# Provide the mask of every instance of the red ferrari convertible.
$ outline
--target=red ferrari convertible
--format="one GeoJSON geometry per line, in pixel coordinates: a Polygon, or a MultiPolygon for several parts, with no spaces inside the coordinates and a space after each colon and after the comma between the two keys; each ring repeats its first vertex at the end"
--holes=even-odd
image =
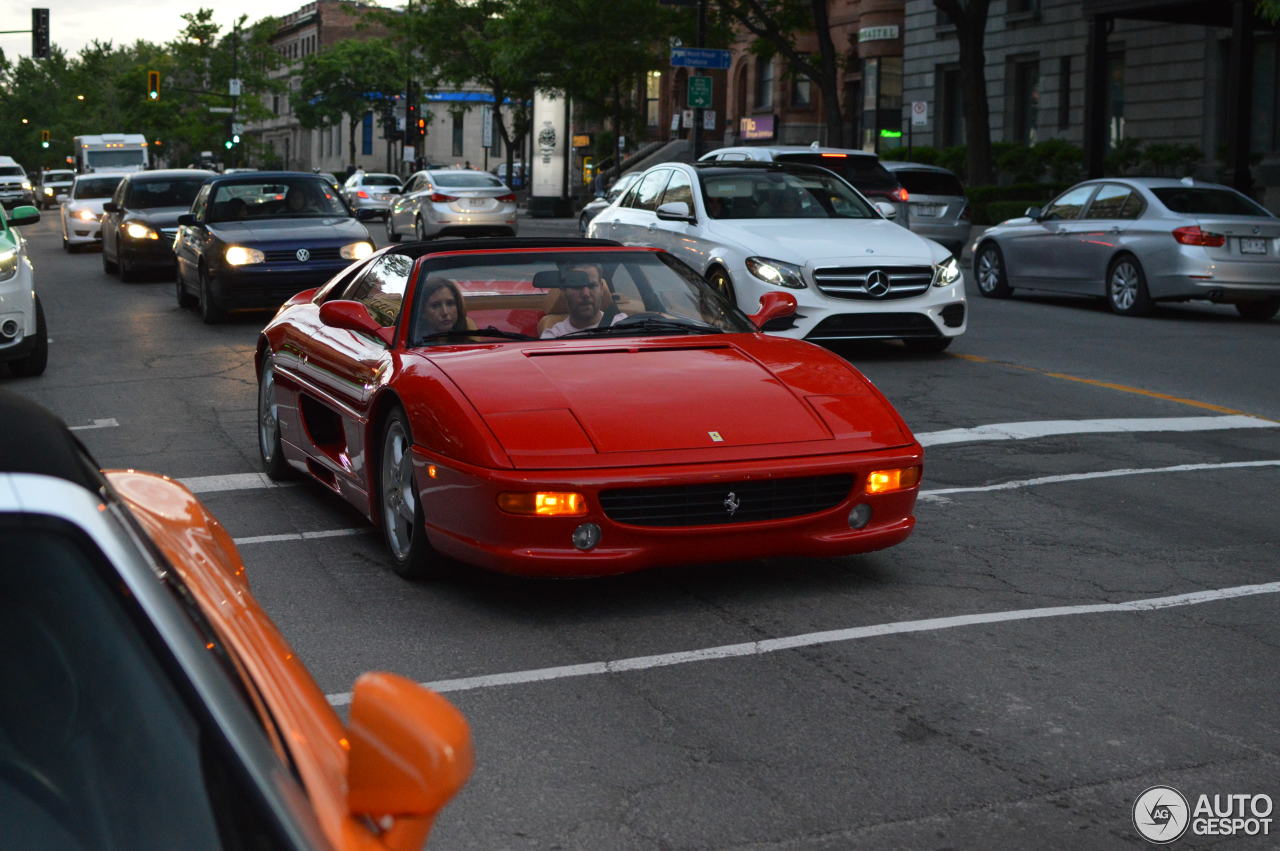
{"type": "Polygon", "coordinates": [[[890,403],[850,364],[813,344],[761,334],[759,327],[794,313],[795,299],[783,291],[766,295],[757,314],[745,316],[667,252],[597,240],[495,239],[391,246],[285,303],[258,343],[259,441],[264,470],[275,479],[301,471],[351,502],[383,531],[397,572],[407,577],[429,575],[455,560],[505,572],[549,576],[604,575],[658,566],[788,555],[833,556],[870,551],[900,543],[910,534],[924,451],[890,403]]]}

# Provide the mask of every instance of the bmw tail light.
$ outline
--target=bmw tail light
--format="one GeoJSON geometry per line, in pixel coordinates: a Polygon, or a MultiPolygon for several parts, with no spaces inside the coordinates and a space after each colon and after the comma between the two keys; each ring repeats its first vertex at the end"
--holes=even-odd
{"type": "Polygon", "coordinates": [[[894,200],[901,202],[905,202],[909,201],[909,193],[904,187],[900,187],[890,194],[894,200]]]}
{"type": "Polygon", "coordinates": [[[360,190],[355,193],[358,198],[367,199],[371,196],[364,190],[360,190]]]}
{"type": "Polygon", "coordinates": [[[865,492],[869,494],[877,494],[910,489],[919,484],[921,473],[921,467],[917,466],[913,467],[878,470],[868,473],[866,483],[865,492]]]}
{"type": "Polygon", "coordinates": [[[1176,241],[1182,244],[1212,247],[1222,247],[1225,243],[1225,235],[1204,231],[1199,226],[1188,226],[1175,229],[1172,233],[1176,241]]]}
{"type": "Polygon", "coordinates": [[[514,192],[499,196],[495,199],[500,202],[514,202],[518,199],[514,192]]]}
{"type": "Polygon", "coordinates": [[[429,197],[430,201],[437,203],[451,202],[458,200],[458,196],[452,196],[439,193],[432,193],[429,197]]]}

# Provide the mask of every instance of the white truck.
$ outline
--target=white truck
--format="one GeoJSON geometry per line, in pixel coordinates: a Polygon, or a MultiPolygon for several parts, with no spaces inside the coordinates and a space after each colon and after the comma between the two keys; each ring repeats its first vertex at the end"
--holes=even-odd
{"type": "Polygon", "coordinates": [[[102,134],[75,136],[73,140],[75,167],[76,172],[80,174],[95,172],[126,172],[141,171],[148,168],[148,142],[143,134],[129,133],[106,133],[102,134]]]}

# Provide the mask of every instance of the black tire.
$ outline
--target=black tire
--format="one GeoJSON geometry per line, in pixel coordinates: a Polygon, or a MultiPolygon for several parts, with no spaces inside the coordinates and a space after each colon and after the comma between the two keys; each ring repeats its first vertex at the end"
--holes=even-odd
{"type": "Polygon", "coordinates": [[[104,272],[108,274],[115,274],[119,271],[119,267],[115,261],[112,261],[108,258],[104,242],[102,253],[102,263],[104,272]]]}
{"type": "Polygon", "coordinates": [[[122,282],[135,282],[139,280],[140,276],[137,270],[129,261],[127,252],[120,250],[118,256],[119,273],[122,282]]]}
{"type": "Polygon", "coordinates": [[[175,291],[177,304],[179,308],[185,310],[192,309],[198,304],[198,299],[193,295],[187,292],[185,282],[182,276],[180,266],[175,268],[175,291]]]}
{"type": "Polygon", "coordinates": [[[268,349],[263,356],[259,377],[257,417],[258,421],[258,440],[260,456],[263,472],[271,479],[277,481],[293,478],[293,469],[285,459],[281,446],[278,413],[274,384],[273,356],[268,349]]]}
{"type": "Polygon", "coordinates": [[[1237,311],[1244,319],[1252,321],[1267,321],[1280,312],[1280,297],[1271,297],[1265,299],[1239,303],[1235,305],[1237,311]]]}
{"type": "Polygon", "coordinates": [[[47,366],[48,350],[48,341],[47,328],[42,306],[37,296],[35,300],[36,321],[35,346],[25,357],[10,362],[10,369],[14,375],[24,377],[33,377],[43,374],[47,366]]]}
{"type": "Polygon", "coordinates": [[[586,237],[590,220],[584,213],[579,216],[579,228],[581,236],[586,237]]]}
{"type": "Polygon", "coordinates": [[[939,354],[945,351],[951,344],[954,338],[948,337],[935,337],[937,338],[912,339],[902,340],[908,351],[914,354],[924,355],[939,354]]]}
{"type": "Polygon", "coordinates": [[[395,231],[394,224],[392,217],[388,214],[385,218],[385,227],[387,239],[391,243],[400,243],[402,236],[395,231]]]}
{"type": "Polygon", "coordinates": [[[415,239],[418,241],[427,241],[431,238],[427,236],[420,216],[415,218],[415,239]]]}
{"type": "Polygon", "coordinates": [[[376,494],[379,525],[392,560],[392,568],[402,578],[413,580],[444,575],[452,566],[452,562],[433,549],[428,539],[412,461],[412,435],[405,412],[397,407],[385,420],[378,446],[376,494]]]}
{"type": "Polygon", "coordinates": [[[1153,304],[1148,291],[1144,273],[1140,264],[1134,256],[1125,254],[1115,258],[1108,269],[1106,284],[1106,294],[1108,303],[1113,312],[1126,316],[1146,316],[1152,312],[1153,304]]]}
{"type": "Polygon", "coordinates": [[[199,296],[199,310],[202,321],[206,324],[217,324],[225,320],[226,312],[213,298],[211,280],[206,268],[202,266],[199,270],[200,291],[199,296]]]}
{"type": "Polygon", "coordinates": [[[722,295],[731,304],[736,306],[737,304],[735,291],[730,276],[722,269],[716,266],[707,274],[707,279],[712,288],[722,295]]]}
{"type": "Polygon", "coordinates": [[[973,262],[974,277],[980,294],[989,298],[1008,298],[1013,291],[1008,282],[1008,273],[999,246],[992,242],[986,242],[981,245],[975,254],[973,262]]]}

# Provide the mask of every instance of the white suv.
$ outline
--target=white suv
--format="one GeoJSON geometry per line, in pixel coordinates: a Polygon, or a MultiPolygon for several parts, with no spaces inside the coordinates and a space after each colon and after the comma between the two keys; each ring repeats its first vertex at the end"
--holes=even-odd
{"type": "Polygon", "coordinates": [[[746,313],[755,313],[765,292],[788,291],[797,298],[797,314],[764,326],[764,331],[815,341],[897,339],[921,353],[940,352],[966,330],[966,304],[963,277],[956,258],[940,245],[898,226],[884,216],[893,211],[886,202],[871,203],[835,173],[815,166],[769,162],[735,161],[695,164],[667,163],[649,168],[624,195],[590,221],[588,236],[662,248],[679,257],[746,313]]]}
{"type": "Polygon", "coordinates": [[[35,292],[32,265],[27,255],[25,240],[14,227],[38,222],[41,214],[34,206],[19,206],[9,212],[0,212],[0,362],[7,362],[12,373],[21,376],[35,376],[43,373],[47,363],[48,340],[43,310],[35,292]]]}

